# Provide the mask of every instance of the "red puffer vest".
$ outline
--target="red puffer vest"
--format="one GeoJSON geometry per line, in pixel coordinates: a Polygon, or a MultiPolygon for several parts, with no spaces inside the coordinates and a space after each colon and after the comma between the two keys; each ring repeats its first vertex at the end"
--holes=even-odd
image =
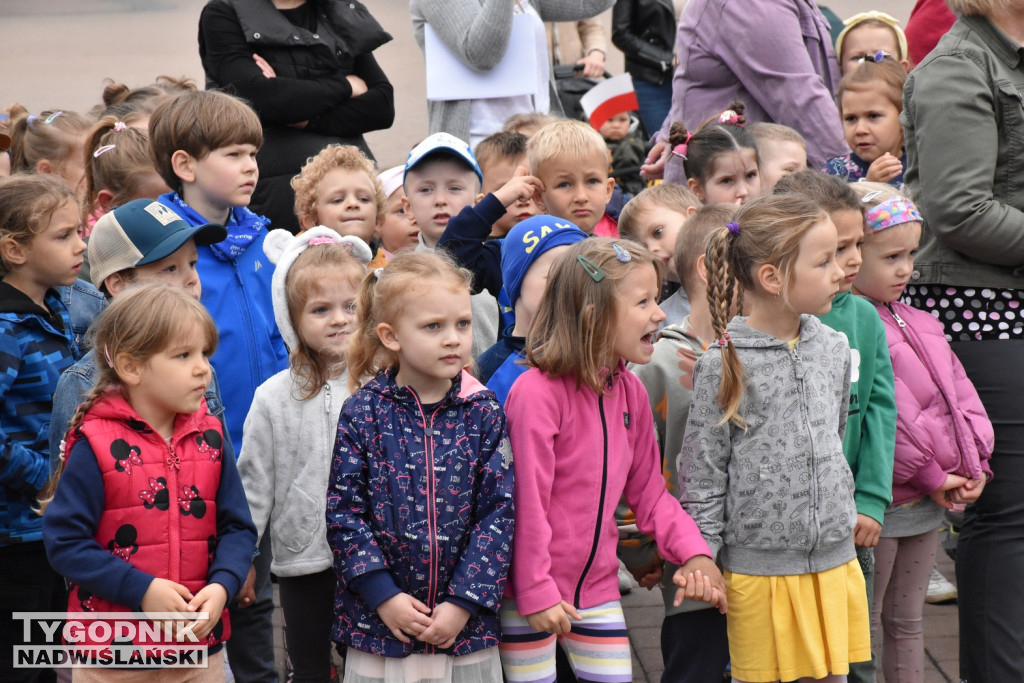
{"type": "MultiPolygon", "coordinates": [[[[86,438],[98,462],[104,484],[105,502],[94,538],[101,546],[142,571],[183,585],[194,594],[204,587],[216,545],[216,495],[220,484],[222,432],[219,421],[207,412],[205,401],[197,412],[190,415],[178,414],[170,444],[146,424],[118,392],[111,391],[98,398],[64,447],[69,454],[78,438],[86,438]]],[[[135,606],[116,605],[73,584],[69,597],[68,618],[84,612],[128,612],[135,606]]],[[[212,647],[230,636],[227,608],[204,644],[212,647]]],[[[95,645],[111,644],[113,637],[105,640],[89,640],[82,644],[95,645]]],[[[154,645],[152,639],[136,640],[136,645],[154,645]]]]}

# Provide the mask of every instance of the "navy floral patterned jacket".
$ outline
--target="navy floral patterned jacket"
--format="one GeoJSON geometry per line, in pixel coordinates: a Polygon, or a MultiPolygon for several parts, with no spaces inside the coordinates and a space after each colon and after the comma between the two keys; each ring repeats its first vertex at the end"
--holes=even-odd
{"type": "Polygon", "coordinates": [[[380,373],[346,401],[341,413],[327,494],[327,532],[339,581],[332,639],[362,651],[391,658],[440,650],[414,639],[408,645],[396,640],[375,610],[381,603],[400,592],[407,592],[432,608],[448,600],[470,611],[471,617],[447,654],[462,655],[496,645],[500,636],[498,613],[509,564],[513,529],[513,474],[504,412],[490,391],[465,372],[453,379],[452,387],[440,403],[424,408],[415,392],[394,382],[395,369],[380,373]]]}

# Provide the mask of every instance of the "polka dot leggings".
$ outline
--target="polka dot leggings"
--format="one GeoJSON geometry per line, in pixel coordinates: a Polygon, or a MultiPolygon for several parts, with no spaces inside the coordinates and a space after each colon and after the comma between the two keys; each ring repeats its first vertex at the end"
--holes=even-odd
{"type": "Polygon", "coordinates": [[[871,623],[872,651],[881,655],[882,669],[886,683],[922,683],[924,679],[924,657],[922,615],[930,575],[935,558],[936,546],[939,530],[935,529],[926,533],[902,538],[882,538],[874,550],[875,563],[874,594],[871,623]]]}

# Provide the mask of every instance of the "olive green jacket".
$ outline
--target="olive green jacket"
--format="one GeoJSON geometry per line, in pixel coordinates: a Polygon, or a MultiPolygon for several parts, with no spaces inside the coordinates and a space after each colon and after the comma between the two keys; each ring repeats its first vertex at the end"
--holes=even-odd
{"type": "Polygon", "coordinates": [[[926,223],[911,283],[1024,289],[1024,85],[1023,49],[983,16],[961,16],[932,52],[909,74],[904,91],[903,121],[908,165],[905,178],[909,193],[921,211],[926,223]]]}

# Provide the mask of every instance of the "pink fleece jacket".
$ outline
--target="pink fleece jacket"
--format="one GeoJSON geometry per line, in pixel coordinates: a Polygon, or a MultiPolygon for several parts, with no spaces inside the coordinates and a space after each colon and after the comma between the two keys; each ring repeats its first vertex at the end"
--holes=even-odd
{"type": "Polygon", "coordinates": [[[898,302],[886,305],[874,302],[885,327],[895,379],[897,430],[894,470],[893,504],[902,504],[932,493],[942,485],[948,472],[973,479],[992,474],[988,461],[993,451],[994,439],[993,428],[978,394],[946,339],[941,323],[930,314],[898,302]]]}
{"type": "Polygon", "coordinates": [[[514,493],[516,527],[507,595],[516,599],[519,613],[532,614],[551,607],[564,600],[581,609],[619,599],[616,550],[618,535],[614,511],[624,492],[640,530],[656,539],[661,556],[680,565],[696,554],[711,555],[695,523],[666,489],[649,401],[642,382],[619,362],[601,396],[586,387],[577,388],[575,377],[551,377],[532,367],[512,387],[506,405],[516,474],[514,493]]]}

